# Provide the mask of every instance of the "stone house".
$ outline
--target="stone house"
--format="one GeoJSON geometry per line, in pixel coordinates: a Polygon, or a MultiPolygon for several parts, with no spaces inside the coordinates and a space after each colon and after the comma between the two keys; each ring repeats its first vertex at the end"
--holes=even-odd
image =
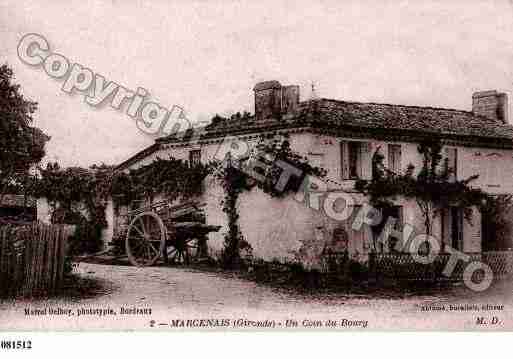
{"type": "MultiPolygon", "coordinates": [[[[240,139],[251,145],[257,143],[261,138],[287,134],[293,150],[308,158],[311,164],[327,169],[324,188],[327,192],[344,191],[354,198],[354,216],[368,200],[354,189],[356,179],[371,179],[371,163],[373,154],[379,150],[384,157],[384,164],[395,172],[404,171],[411,163],[418,169],[422,164],[422,158],[417,149],[419,142],[428,137],[439,137],[444,147],[443,151],[458,180],[477,174],[479,178],[473,184],[492,194],[513,193],[513,127],[507,123],[507,95],[495,91],[477,92],[472,97],[472,111],[401,105],[351,102],[327,99],[315,99],[300,101],[299,86],[282,86],[278,81],[265,81],[254,86],[255,115],[217,121],[208,125],[194,141],[176,136],[169,136],[157,139],[154,144],[136,154],[117,166],[118,171],[127,171],[150,163],[155,159],[172,157],[193,162],[207,162],[214,158],[227,137],[240,139]]],[[[307,265],[316,267],[325,247],[331,246],[347,253],[355,259],[365,261],[370,251],[386,250],[373,244],[376,235],[370,227],[354,230],[350,220],[342,221],[334,219],[292,195],[285,198],[271,198],[256,188],[241,194],[239,202],[240,228],[245,238],[252,247],[254,257],[270,261],[289,262],[299,257],[307,265]]],[[[459,208],[450,208],[434,220],[432,233],[440,241],[464,252],[473,253],[482,252],[481,217],[478,211],[474,211],[472,221],[465,221],[459,208]]],[[[219,233],[210,233],[208,244],[211,255],[216,255],[223,247],[223,236],[227,229],[227,218],[220,205],[224,190],[211,179],[207,177],[204,194],[200,200],[206,203],[206,216],[208,224],[223,225],[219,233]]],[[[396,207],[385,215],[397,217],[400,225],[406,223],[413,225],[420,234],[425,230],[420,210],[414,201],[399,198],[395,201],[396,207]]],[[[107,209],[110,227],[106,235],[108,241],[115,230],[118,212],[110,204],[107,209]]]]}

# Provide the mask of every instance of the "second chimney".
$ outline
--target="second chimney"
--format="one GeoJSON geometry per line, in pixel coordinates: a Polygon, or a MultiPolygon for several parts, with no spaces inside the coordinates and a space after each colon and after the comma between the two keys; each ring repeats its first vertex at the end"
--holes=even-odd
{"type": "Polygon", "coordinates": [[[472,112],[477,115],[480,115],[499,122],[504,124],[508,124],[508,103],[507,94],[503,93],[499,93],[495,90],[486,91],[478,92],[474,93],[472,97],[472,112]]]}

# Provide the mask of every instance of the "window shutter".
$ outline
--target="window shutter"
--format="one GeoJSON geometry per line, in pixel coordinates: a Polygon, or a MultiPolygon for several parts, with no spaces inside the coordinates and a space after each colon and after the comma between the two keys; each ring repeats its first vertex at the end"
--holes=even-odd
{"type": "Polygon", "coordinates": [[[501,177],[500,172],[503,167],[501,161],[502,160],[500,155],[496,153],[492,153],[485,157],[486,162],[484,167],[485,171],[485,179],[486,185],[494,187],[499,186],[501,177]]]}
{"type": "Polygon", "coordinates": [[[449,214],[449,209],[445,208],[441,210],[440,217],[440,241],[442,245],[443,248],[444,246],[445,245],[450,245],[450,229],[449,225],[450,221],[449,214]]]}
{"type": "Polygon", "coordinates": [[[395,171],[394,166],[395,161],[394,156],[394,152],[393,145],[388,145],[387,162],[387,168],[394,172],[395,171]]]}
{"type": "Polygon", "coordinates": [[[388,144],[388,167],[392,172],[396,173],[400,173],[401,171],[401,145],[390,144],[389,146],[388,144]]]}
{"type": "Polygon", "coordinates": [[[397,174],[402,172],[402,147],[401,145],[397,145],[397,151],[395,161],[396,161],[395,166],[397,174]]]}
{"type": "Polygon", "coordinates": [[[360,170],[359,177],[362,179],[368,180],[372,179],[372,142],[361,142],[360,145],[360,167],[359,165],[360,170]]]}
{"type": "Polygon", "coordinates": [[[464,244],[464,240],[463,236],[464,232],[464,225],[463,212],[461,208],[452,206],[448,208],[450,212],[449,218],[450,222],[450,242],[449,244],[452,248],[460,251],[464,251],[463,244],[464,244]]]}
{"type": "Polygon", "coordinates": [[[341,152],[341,178],[344,179],[348,179],[349,177],[349,153],[347,143],[346,141],[342,141],[340,144],[341,152]]]}
{"type": "Polygon", "coordinates": [[[473,253],[482,251],[482,241],[481,220],[482,222],[481,214],[477,208],[473,207],[472,219],[471,223],[468,221],[463,219],[463,234],[462,238],[463,242],[462,251],[473,253]]]}
{"type": "Polygon", "coordinates": [[[456,180],[457,178],[457,149],[455,148],[445,148],[445,151],[446,157],[448,161],[448,166],[452,172],[451,176],[450,177],[451,180],[456,180]]]}

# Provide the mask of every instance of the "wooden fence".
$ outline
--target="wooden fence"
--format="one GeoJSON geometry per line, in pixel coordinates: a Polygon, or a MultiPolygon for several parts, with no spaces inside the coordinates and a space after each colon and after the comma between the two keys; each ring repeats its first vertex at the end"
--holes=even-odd
{"type": "Polygon", "coordinates": [[[67,239],[69,231],[66,225],[47,225],[39,222],[35,222],[29,225],[24,226],[0,225],[0,297],[33,296],[52,294],[61,284],[63,280],[67,239]]]}

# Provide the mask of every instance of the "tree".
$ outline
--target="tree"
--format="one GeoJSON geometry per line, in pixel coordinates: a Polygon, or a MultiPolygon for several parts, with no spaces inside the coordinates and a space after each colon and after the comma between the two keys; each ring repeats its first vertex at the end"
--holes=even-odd
{"type": "Polygon", "coordinates": [[[15,77],[12,70],[6,63],[0,66],[0,203],[6,193],[13,192],[24,193],[26,186],[29,170],[35,165],[41,161],[45,154],[45,144],[50,138],[38,128],[31,126],[33,122],[33,114],[37,108],[37,103],[26,99],[21,93],[19,85],[13,83],[15,77]]]}

